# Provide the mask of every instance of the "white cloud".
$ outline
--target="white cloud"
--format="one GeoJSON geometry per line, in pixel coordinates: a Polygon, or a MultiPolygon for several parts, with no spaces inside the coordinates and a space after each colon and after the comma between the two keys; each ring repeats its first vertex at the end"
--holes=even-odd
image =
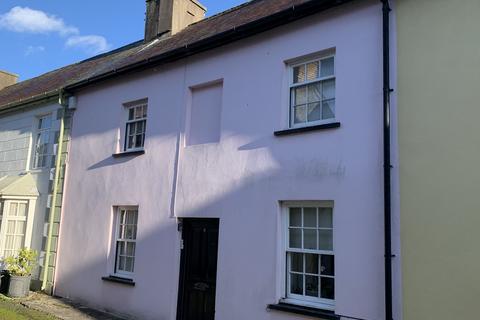
{"type": "Polygon", "coordinates": [[[45,51],[45,47],[43,46],[28,46],[26,50],[25,51],[25,56],[29,56],[33,54],[43,52],[45,51]]]}
{"type": "Polygon", "coordinates": [[[63,36],[64,35],[78,34],[79,30],[74,27],[66,25],[62,19],[39,10],[31,9],[27,7],[21,7],[17,6],[12,8],[9,12],[0,15],[0,27],[15,32],[38,33],[57,33],[63,36]]]}
{"type": "MultiPolygon", "coordinates": [[[[103,36],[95,35],[80,35],[79,29],[73,26],[68,25],[60,18],[40,10],[32,9],[28,7],[24,7],[16,6],[6,13],[0,15],[0,29],[4,29],[15,32],[23,33],[44,34],[55,33],[61,36],[68,37],[65,43],[66,48],[79,48],[90,54],[98,54],[110,50],[111,46],[103,36]]],[[[29,46],[25,52],[26,56],[39,52],[45,51],[45,47],[41,46],[29,46]]]]}
{"type": "Polygon", "coordinates": [[[66,44],[65,42],[66,47],[71,48],[80,48],[91,54],[98,54],[110,50],[111,46],[103,36],[93,35],[88,35],[84,36],[73,36],[67,39],[66,44]]]}

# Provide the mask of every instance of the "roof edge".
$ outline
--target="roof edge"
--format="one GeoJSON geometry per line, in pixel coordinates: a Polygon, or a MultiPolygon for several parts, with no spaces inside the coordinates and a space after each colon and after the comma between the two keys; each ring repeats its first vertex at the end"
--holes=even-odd
{"type": "Polygon", "coordinates": [[[21,108],[22,106],[34,103],[39,103],[43,101],[47,101],[57,96],[61,93],[63,89],[62,88],[52,91],[43,93],[42,95],[32,96],[32,97],[21,100],[15,101],[5,105],[0,106],[1,107],[0,112],[0,114],[11,112],[18,108],[21,108]]]}
{"type": "Polygon", "coordinates": [[[142,61],[83,80],[66,86],[64,89],[68,91],[73,91],[81,89],[96,83],[114,78],[123,75],[144,70],[150,67],[179,60],[183,58],[232,43],[295,21],[344,4],[355,1],[356,0],[320,0],[318,1],[310,1],[297,6],[292,5],[290,8],[234,28],[176,49],[171,50],[153,58],[149,58],[142,61]]]}

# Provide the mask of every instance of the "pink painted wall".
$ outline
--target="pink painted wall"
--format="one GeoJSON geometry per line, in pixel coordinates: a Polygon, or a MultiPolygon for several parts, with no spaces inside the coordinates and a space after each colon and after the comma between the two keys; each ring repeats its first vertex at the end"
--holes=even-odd
{"type": "Polygon", "coordinates": [[[384,308],[382,136],[381,7],[379,1],[362,1],[317,15],[246,40],[137,75],[87,89],[78,94],[78,108],[75,114],[69,159],[55,294],[146,319],[175,319],[177,300],[180,248],[175,217],[220,217],[216,320],[274,319],[301,319],[294,315],[265,310],[268,303],[277,303],[283,292],[278,280],[283,258],[279,253],[280,225],[279,200],[334,200],[334,242],[336,273],[336,313],[373,320],[382,318],[384,308]],[[286,60],[329,49],[336,49],[336,114],[341,128],[283,137],[274,137],[273,132],[287,127],[288,100],[286,60]],[[112,208],[116,205],[139,205],[138,239],[135,269],[135,288],[103,282],[100,278],[112,272],[109,260],[113,219],[112,208]],[[185,122],[190,96],[188,88],[223,78],[223,100],[220,142],[185,147],[185,122]],[[112,155],[116,150],[119,128],[124,126],[123,103],[148,97],[149,108],[145,148],[146,154],[138,157],[113,159],[112,155]]]}

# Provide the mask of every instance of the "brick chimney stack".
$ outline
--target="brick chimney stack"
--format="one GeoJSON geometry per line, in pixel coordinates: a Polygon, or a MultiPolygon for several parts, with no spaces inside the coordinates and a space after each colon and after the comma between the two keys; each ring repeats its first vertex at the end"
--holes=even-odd
{"type": "Polygon", "coordinates": [[[16,83],[18,79],[18,75],[13,74],[5,71],[1,71],[0,69],[0,90],[16,83]]]}
{"type": "Polygon", "coordinates": [[[146,0],[145,40],[146,43],[156,38],[161,35],[165,35],[169,36],[179,32],[189,25],[205,18],[206,8],[201,3],[196,0],[146,0]]]}

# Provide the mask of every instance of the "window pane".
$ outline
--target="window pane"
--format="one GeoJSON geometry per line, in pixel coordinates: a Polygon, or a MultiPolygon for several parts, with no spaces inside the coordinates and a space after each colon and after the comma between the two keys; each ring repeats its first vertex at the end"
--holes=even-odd
{"type": "Polygon", "coordinates": [[[303,275],[295,274],[290,274],[290,291],[292,294],[296,294],[303,295],[303,275]]]}
{"type": "Polygon", "coordinates": [[[18,207],[18,216],[25,217],[26,215],[26,211],[27,207],[26,203],[20,203],[18,207]]]}
{"type": "Polygon", "coordinates": [[[334,276],[334,256],[332,255],[322,255],[321,258],[321,274],[323,275],[327,275],[334,276]]]}
{"type": "Polygon", "coordinates": [[[304,249],[309,249],[316,250],[317,248],[317,230],[305,229],[303,230],[304,234],[304,249]]]}
{"type": "Polygon", "coordinates": [[[306,115],[306,106],[304,105],[302,106],[295,107],[294,114],[294,122],[295,124],[300,123],[305,123],[306,121],[307,116],[306,115]]]}
{"type": "Polygon", "coordinates": [[[146,118],[147,116],[147,110],[148,106],[146,105],[144,105],[143,108],[143,116],[141,117],[146,118]]]}
{"type": "Polygon", "coordinates": [[[15,240],[14,245],[15,252],[18,252],[23,246],[23,236],[15,236],[15,240]]]}
{"type": "Polygon", "coordinates": [[[321,77],[331,76],[334,75],[334,57],[332,57],[325,59],[321,60],[321,77]]]}
{"type": "Polygon", "coordinates": [[[308,63],[307,66],[307,71],[306,76],[307,74],[307,80],[314,80],[318,78],[319,70],[319,63],[317,60],[316,62],[308,63]]]}
{"type": "Polygon", "coordinates": [[[46,116],[39,119],[38,128],[39,130],[43,130],[48,129],[51,127],[51,118],[50,116],[46,116]]]}
{"type": "Polygon", "coordinates": [[[119,256],[118,259],[118,270],[125,271],[125,266],[126,260],[124,256],[119,256]]]}
{"type": "Polygon", "coordinates": [[[301,86],[303,87],[298,87],[293,89],[293,105],[297,106],[298,105],[302,105],[306,103],[307,103],[307,87],[305,86],[301,86]]]}
{"type": "Polygon", "coordinates": [[[316,222],[317,216],[317,209],[315,208],[304,208],[304,227],[311,227],[316,228],[317,226],[317,220],[316,222]]]}
{"type": "Polygon", "coordinates": [[[129,135],[128,140],[127,148],[133,148],[134,146],[134,136],[130,136],[129,135]]]}
{"type": "Polygon", "coordinates": [[[299,253],[290,253],[291,260],[290,263],[290,271],[298,272],[302,272],[303,274],[303,254],[299,253]]]}
{"type": "Polygon", "coordinates": [[[290,221],[289,225],[292,226],[302,227],[302,218],[301,214],[302,214],[301,208],[290,208],[290,221]]]}
{"type": "Polygon", "coordinates": [[[10,235],[7,235],[6,237],[6,241],[5,248],[8,249],[13,249],[14,240],[14,236],[10,235]]]}
{"type": "Polygon", "coordinates": [[[335,97],[335,80],[328,80],[322,82],[322,100],[327,100],[334,99],[335,97]]]}
{"type": "Polygon", "coordinates": [[[302,248],[302,246],[301,233],[302,229],[290,229],[289,232],[289,247],[292,248],[302,248]]]}
{"type": "Polygon", "coordinates": [[[319,212],[319,227],[322,228],[331,228],[333,227],[332,218],[332,208],[318,208],[319,212]]]}
{"type": "Polygon", "coordinates": [[[121,241],[119,243],[118,241],[117,251],[118,249],[118,254],[120,255],[124,255],[126,254],[125,247],[125,242],[121,241]]]}
{"type": "Polygon", "coordinates": [[[23,221],[17,221],[15,230],[15,234],[17,234],[18,236],[18,234],[22,235],[24,234],[25,226],[25,222],[23,221]]]}
{"type": "Polygon", "coordinates": [[[139,133],[143,133],[144,129],[143,131],[144,125],[144,121],[139,121],[141,122],[137,122],[136,125],[136,131],[137,135],[139,133]]]}
{"type": "Polygon", "coordinates": [[[133,272],[134,268],[133,263],[134,263],[134,259],[131,257],[126,257],[125,260],[126,265],[125,267],[125,271],[129,272],[133,272]]]}
{"type": "Polygon", "coordinates": [[[127,246],[126,255],[130,256],[134,256],[135,254],[135,243],[131,242],[130,242],[126,244],[128,245],[127,246]]]}
{"type": "Polygon", "coordinates": [[[308,86],[308,101],[309,103],[313,102],[317,102],[321,101],[321,93],[320,87],[321,89],[321,84],[319,81],[318,83],[312,84],[308,86]]]}
{"type": "Polygon", "coordinates": [[[330,119],[335,117],[335,100],[329,100],[327,101],[323,101],[322,106],[323,106],[322,111],[322,119],[330,119]]]}
{"type": "Polygon", "coordinates": [[[136,135],[135,140],[135,146],[136,148],[140,148],[143,147],[143,134],[138,134],[140,135],[136,135]]]}
{"type": "Polygon", "coordinates": [[[301,66],[294,67],[293,72],[293,83],[300,83],[305,81],[305,65],[301,65],[301,66]]]}
{"type": "Polygon", "coordinates": [[[7,233],[10,234],[14,234],[15,232],[15,221],[11,221],[10,219],[7,223],[7,233]]]}
{"type": "Polygon", "coordinates": [[[126,126],[128,126],[128,134],[129,136],[133,136],[134,135],[136,131],[136,127],[137,123],[135,122],[131,123],[130,123],[126,126]]]}
{"type": "Polygon", "coordinates": [[[306,275],[305,278],[305,295],[307,296],[318,297],[319,295],[319,289],[318,291],[319,283],[319,277],[315,276],[310,276],[306,275]]]}
{"type": "Polygon", "coordinates": [[[129,114],[128,118],[129,120],[133,120],[134,118],[134,114],[135,108],[130,108],[129,110],[129,114]]]}
{"type": "Polygon", "coordinates": [[[333,250],[333,234],[332,230],[319,230],[318,237],[319,235],[319,249],[322,250],[333,250]]]}
{"type": "Polygon", "coordinates": [[[321,277],[321,298],[328,299],[334,299],[334,280],[333,278],[329,278],[321,277]]]}
{"type": "Polygon", "coordinates": [[[135,224],[135,219],[136,211],[130,210],[127,211],[126,220],[126,224],[135,224]]]}
{"type": "Polygon", "coordinates": [[[314,121],[322,120],[321,113],[320,103],[314,103],[308,105],[308,115],[307,113],[308,120],[309,122],[314,121]]]}
{"type": "Polygon", "coordinates": [[[17,203],[10,203],[10,207],[9,214],[11,216],[16,216],[17,212],[17,203]]]}
{"type": "Polygon", "coordinates": [[[305,267],[305,271],[306,273],[315,274],[319,274],[318,262],[319,260],[319,255],[315,254],[305,254],[305,262],[306,266],[305,267]]]}
{"type": "Polygon", "coordinates": [[[125,233],[124,238],[127,239],[134,239],[134,226],[128,225],[127,225],[123,228],[125,228],[125,233]]]}

